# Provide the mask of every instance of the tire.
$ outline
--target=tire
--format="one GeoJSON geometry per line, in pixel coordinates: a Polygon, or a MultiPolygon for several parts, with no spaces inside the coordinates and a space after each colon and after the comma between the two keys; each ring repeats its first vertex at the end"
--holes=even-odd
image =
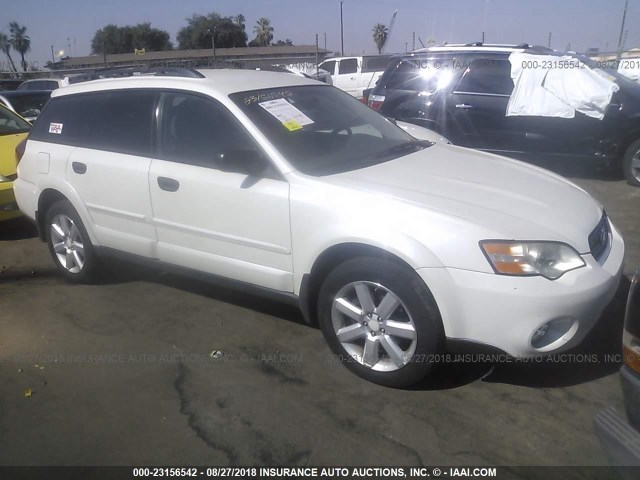
{"type": "Polygon", "coordinates": [[[397,388],[407,387],[420,381],[433,369],[435,360],[444,347],[444,331],[440,315],[433,296],[424,283],[413,270],[389,259],[374,257],[358,257],[340,264],[327,276],[319,292],[318,309],[320,327],[329,346],[343,364],[360,377],[377,384],[397,388]]]}
{"type": "Polygon", "coordinates": [[[46,212],[45,221],[45,227],[46,239],[50,253],[58,270],[66,280],[75,283],[91,283],[95,278],[97,263],[95,251],[85,228],[78,214],[69,201],[61,200],[52,205],[46,212]]]}
{"type": "Polygon", "coordinates": [[[625,178],[630,185],[640,186],[640,140],[637,140],[628,147],[623,158],[623,170],[625,178]]]}

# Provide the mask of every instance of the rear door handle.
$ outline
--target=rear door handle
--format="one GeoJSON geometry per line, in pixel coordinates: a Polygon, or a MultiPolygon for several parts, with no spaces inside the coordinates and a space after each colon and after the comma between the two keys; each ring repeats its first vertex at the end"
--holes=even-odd
{"type": "Polygon", "coordinates": [[[85,174],[87,170],[87,165],[83,163],[79,162],[72,162],[72,168],[75,173],[80,174],[85,174]]]}
{"type": "Polygon", "coordinates": [[[474,108],[474,106],[469,104],[461,103],[463,104],[456,104],[455,107],[456,108],[458,109],[469,110],[474,108]]]}
{"type": "Polygon", "coordinates": [[[160,175],[157,179],[158,186],[163,190],[170,192],[176,192],[179,188],[180,185],[178,181],[174,179],[166,177],[161,177],[160,175]]]}

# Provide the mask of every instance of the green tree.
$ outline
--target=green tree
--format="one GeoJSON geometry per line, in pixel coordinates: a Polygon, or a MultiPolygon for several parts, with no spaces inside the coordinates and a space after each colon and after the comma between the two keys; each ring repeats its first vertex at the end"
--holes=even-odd
{"type": "Polygon", "coordinates": [[[247,36],[244,30],[237,22],[237,16],[235,21],[230,17],[224,17],[214,12],[205,16],[196,14],[187,19],[187,25],[179,30],[177,37],[178,44],[180,49],[198,49],[211,48],[212,33],[215,41],[215,46],[220,48],[245,47],[247,43],[247,36]]]}
{"type": "Polygon", "coordinates": [[[379,54],[381,53],[387,40],[388,36],[388,29],[384,24],[378,23],[373,27],[373,39],[376,45],[379,54]]]}
{"type": "Polygon", "coordinates": [[[274,29],[270,24],[270,20],[262,16],[256,23],[254,27],[254,32],[256,36],[255,41],[258,46],[267,46],[272,42],[274,29]]]}
{"type": "Polygon", "coordinates": [[[31,44],[30,37],[26,33],[27,27],[20,25],[14,21],[9,24],[11,36],[11,46],[21,55],[21,64],[23,71],[27,71],[27,65],[25,59],[25,54],[30,50],[31,44]]]}
{"type": "Polygon", "coordinates": [[[288,38],[285,40],[278,40],[278,41],[274,43],[274,45],[279,46],[293,46],[293,42],[289,39],[288,38]]]}
{"type": "Polygon", "coordinates": [[[245,24],[246,20],[244,16],[245,15],[239,14],[234,18],[235,23],[242,28],[243,31],[245,31],[245,24]]]}
{"type": "Polygon", "coordinates": [[[91,45],[93,54],[105,54],[132,53],[136,49],[145,49],[149,51],[162,51],[174,48],[169,39],[169,33],[163,30],[152,28],[150,23],[147,22],[135,25],[119,27],[113,24],[107,25],[95,32],[91,45]]]}
{"type": "Polygon", "coordinates": [[[13,60],[10,53],[12,45],[10,38],[4,33],[0,32],[0,50],[8,57],[12,70],[17,73],[17,69],[13,60]]]}

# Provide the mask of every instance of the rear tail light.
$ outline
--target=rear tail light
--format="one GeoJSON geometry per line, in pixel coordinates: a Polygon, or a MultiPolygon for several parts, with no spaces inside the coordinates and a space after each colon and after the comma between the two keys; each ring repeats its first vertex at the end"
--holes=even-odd
{"type": "Polygon", "coordinates": [[[374,110],[379,111],[381,108],[385,100],[385,96],[381,95],[370,95],[368,101],[368,106],[374,110]]]}
{"type": "Polygon", "coordinates": [[[639,339],[635,337],[629,332],[625,331],[623,335],[623,346],[624,362],[627,366],[635,371],[635,372],[640,373],[640,343],[639,339]]]}
{"type": "Polygon", "coordinates": [[[23,156],[25,152],[26,147],[27,139],[23,139],[16,147],[15,152],[16,161],[16,165],[19,163],[23,156]]]}

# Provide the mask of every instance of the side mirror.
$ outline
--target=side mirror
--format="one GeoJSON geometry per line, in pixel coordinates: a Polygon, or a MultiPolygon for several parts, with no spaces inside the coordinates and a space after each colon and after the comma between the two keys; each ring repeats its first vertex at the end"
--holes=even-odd
{"type": "Polygon", "coordinates": [[[262,155],[256,149],[230,149],[225,151],[221,152],[216,155],[216,162],[221,171],[243,174],[254,177],[260,177],[266,172],[267,163],[262,155]]]}

